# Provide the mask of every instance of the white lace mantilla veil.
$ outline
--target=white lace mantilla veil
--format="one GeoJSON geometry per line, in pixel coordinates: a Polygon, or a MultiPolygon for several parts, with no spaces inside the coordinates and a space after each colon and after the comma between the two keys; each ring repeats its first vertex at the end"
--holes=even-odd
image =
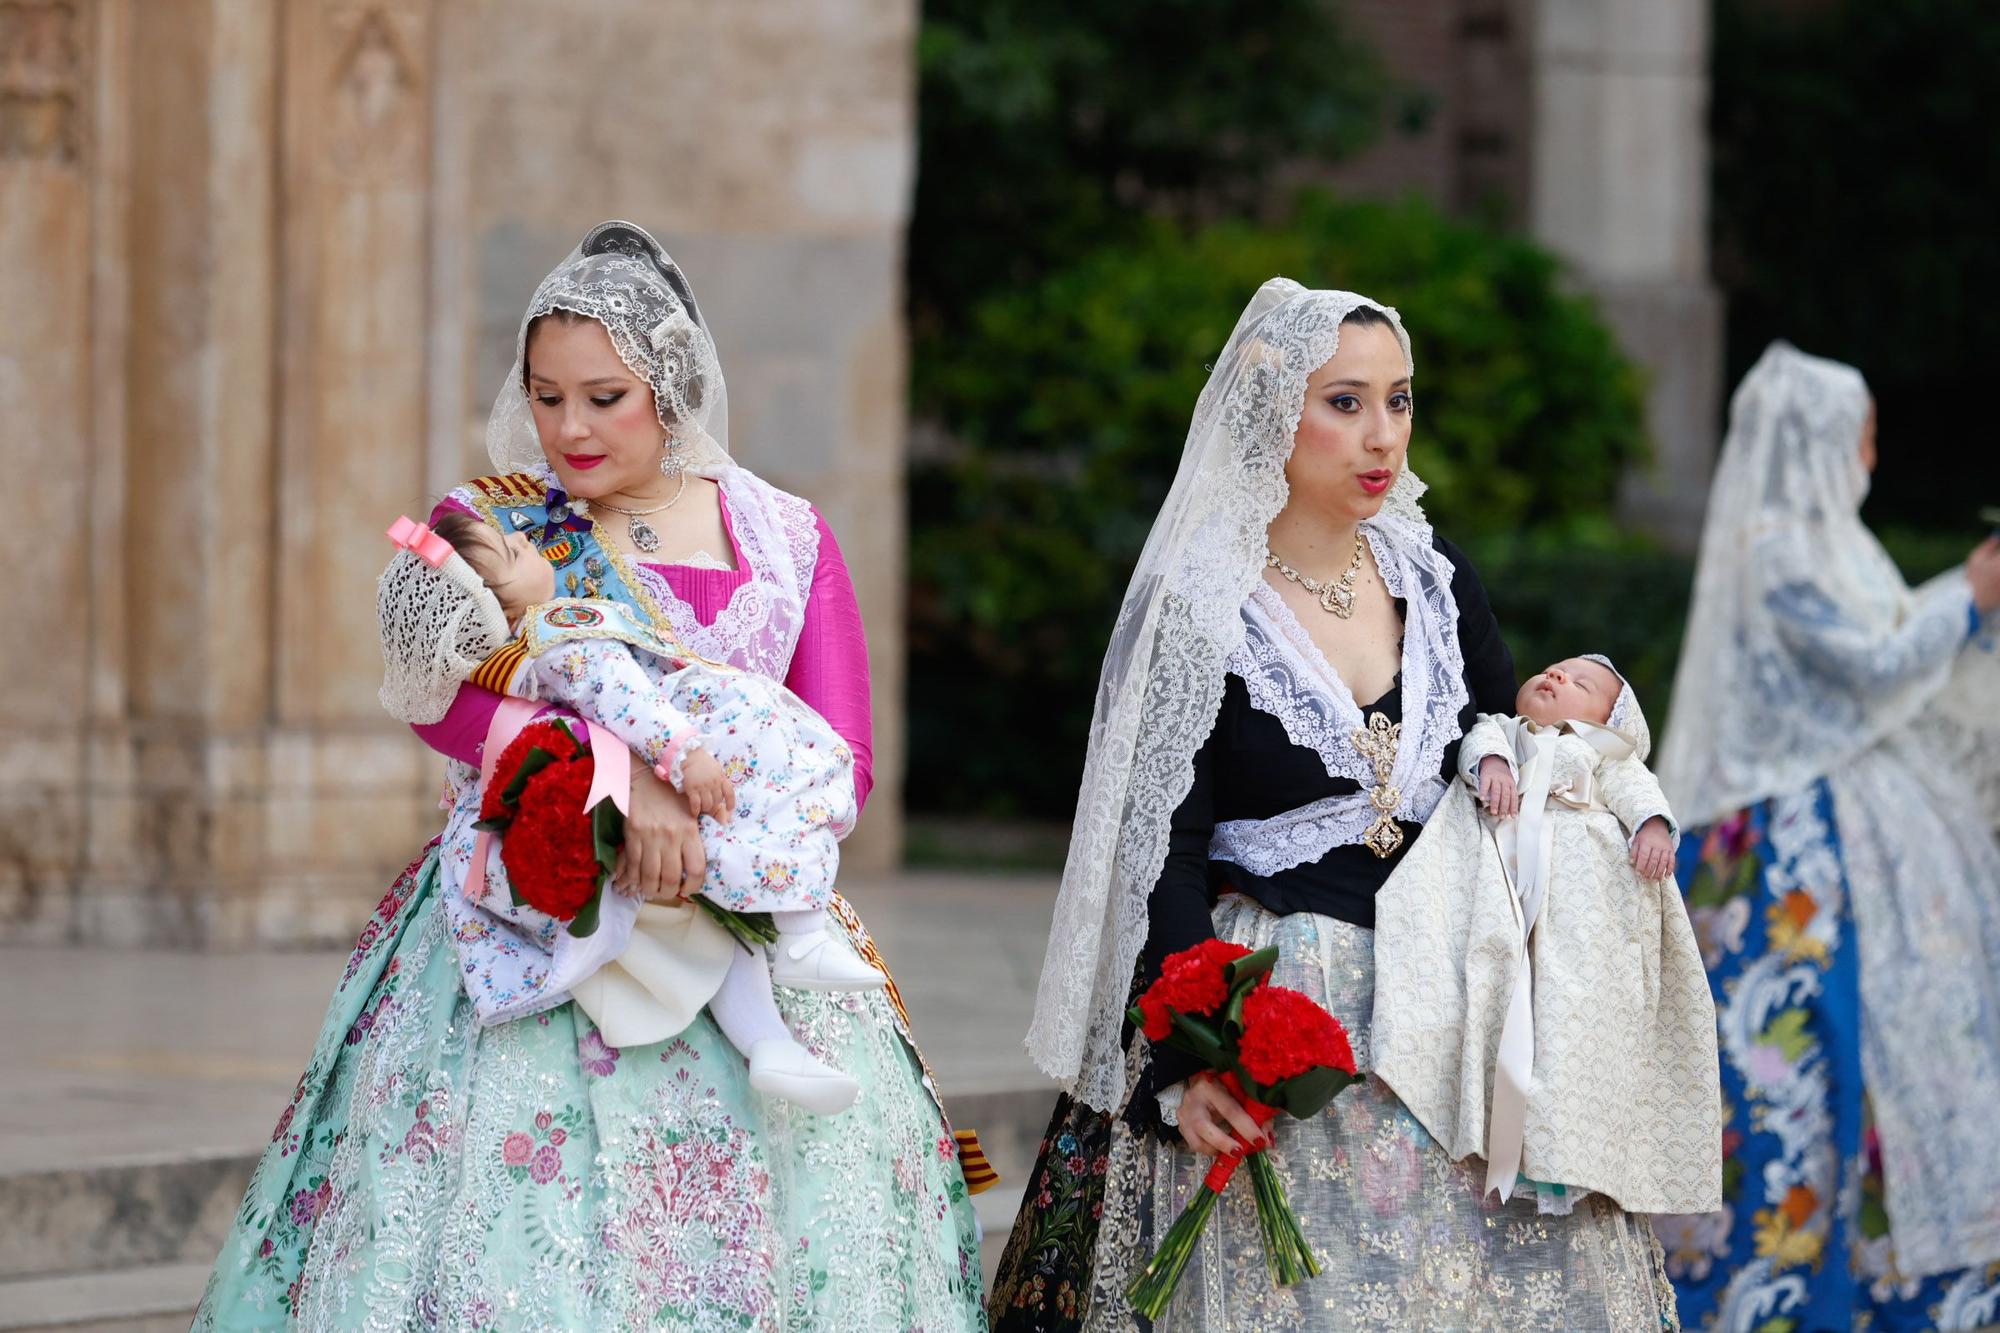
{"type": "MultiPolygon", "coordinates": [[[[1737,389],[1702,535],[1692,605],[1674,684],[1670,725],[1662,746],[1659,774],[1667,798],[1684,827],[1704,824],[1768,797],[1801,788],[1915,719],[1942,689],[1952,670],[1950,651],[1933,654],[1934,666],[1887,683],[1865,665],[1868,649],[1905,624],[1920,602],[1859,513],[1870,482],[1858,448],[1871,397],[1859,371],[1779,342],[1768,348],[1737,389]],[[1851,649],[1859,668],[1841,670],[1827,659],[1830,644],[1851,649]]],[[[1963,639],[1965,620],[1962,572],[1955,631],[1963,639]]],[[[1940,618],[1940,634],[1954,633],[1949,615],[1940,618]]]]}
{"type": "MultiPolygon", "coordinates": [[[[1410,342],[1396,311],[1352,292],[1312,290],[1280,277],[1265,283],[1246,307],[1198,397],[1179,469],[1143,550],[1114,625],[1097,693],[1077,811],[1027,1045],[1037,1065],[1090,1107],[1115,1110],[1125,1093],[1120,1029],[1136,962],[1148,928],[1147,899],[1165,863],[1170,819],[1192,785],[1192,758],[1207,739],[1221,701],[1227,660],[1246,634],[1242,607],[1262,576],[1268,529],[1289,495],[1285,473],[1310,374],[1336,353],[1342,320],[1358,307],[1371,306],[1388,318],[1409,362],[1410,342]]],[[[1429,544],[1428,527],[1419,504],[1423,484],[1405,467],[1374,524],[1407,524],[1403,536],[1429,544]]]]}
{"type": "Polygon", "coordinates": [[[711,475],[729,463],[727,394],[716,348],[686,277],[656,239],[635,224],[613,220],[596,225],[539,284],[519,323],[513,364],[496,397],[487,427],[487,453],[501,472],[547,472],[524,383],[527,334],[534,321],[560,308],[594,319],[604,327],[623,363],[653,387],[660,423],[681,444],[681,456],[694,470],[711,475]]]}
{"type": "Polygon", "coordinates": [[[717,480],[728,499],[731,528],[754,575],[712,625],[703,626],[669,590],[664,579],[642,565],[632,565],[633,577],[658,605],[679,639],[704,657],[755,669],[782,680],[801,629],[818,548],[818,531],[810,504],[775,488],[735,462],[730,452],[727,390],[715,342],[684,273],[655,238],[634,223],[613,220],[599,224],[541,281],[520,320],[513,364],[496,397],[486,431],[488,455],[500,472],[526,472],[557,485],[541,449],[524,381],[527,335],[535,320],[556,310],[572,311],[601,323],[625,366],[651,386],[661,423],[677,445],[676,454],[691,473],[717,480]]]}

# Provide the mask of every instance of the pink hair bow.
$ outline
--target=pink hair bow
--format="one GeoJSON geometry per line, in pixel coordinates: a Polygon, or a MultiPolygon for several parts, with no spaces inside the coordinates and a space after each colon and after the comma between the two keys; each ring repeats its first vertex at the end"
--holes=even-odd
{"type": "Polygon", "coordinates": [[[448,542],[423,524],[402,515],[387,531],[388,538],[398,547],[411,552],[434,568],[439,568],[453,554],[453,549],[448,542]]]}

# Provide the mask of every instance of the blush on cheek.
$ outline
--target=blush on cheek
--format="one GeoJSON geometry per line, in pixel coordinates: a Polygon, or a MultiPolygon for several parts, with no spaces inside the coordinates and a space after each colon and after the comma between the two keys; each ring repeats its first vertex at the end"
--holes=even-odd
{"type": "Polygon", "coordinates": [[[626,395],[615,407],[611,419],[620,431],[634,430],[655,422],[655,415],[650,400],[644,395],[632,393],[626,395]]]}

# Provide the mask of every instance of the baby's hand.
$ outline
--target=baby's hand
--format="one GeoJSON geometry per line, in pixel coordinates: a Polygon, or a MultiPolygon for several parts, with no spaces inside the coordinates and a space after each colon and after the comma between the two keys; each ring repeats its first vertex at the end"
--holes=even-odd
{"type": "Polygon", "coordinates": [[[704,749],[696,749],[686,755],[682,765],[683,791],[688,800],[690,811],[697,817],[707,815],[725,824],[733,812],[736,794],[734,785],[724,773],[718,761],[704,749]]]}
{"type": "Polygon", "coordinates": [[[1516,781],[1505,759],[1498,754],[1485,756],[1480,763],[1478,791],[1480,799],[1488,812],[1498,817],[1512,817],[1519,813],[1519,799],[1516,781]]]}
{"type": "Polygon", "coordinates": [[[1674,866],[1674,854],[1671,835],[1664,819],[1656,814],[1646,820],[1633,840],[1631,851],[1632,865],[1642,878],[1649,880],[1662,880],[1672,875],[1674,866]]]}

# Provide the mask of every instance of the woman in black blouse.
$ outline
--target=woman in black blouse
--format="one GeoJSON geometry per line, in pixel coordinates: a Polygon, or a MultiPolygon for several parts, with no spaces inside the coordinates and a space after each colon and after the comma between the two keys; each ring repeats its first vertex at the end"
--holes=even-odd
{"type": "MultiPolygon", "coordinates": [[[[1066,1086],[994,1289],[990,1310],[999,1329],[1145,1328],[1122,1295],[1217,1153],[1263,1134],[1219,1084],[1171,1051],[1153,1051],[1120,1022],[1127,998],[1158,974],[1162,958],[1212,936],[1281,951],[1273,981],[1311,994],[1345,1023],[1366,1071],[1373,983],[1373,898],[1446,789],[1460,737],[1477,712],[1512,708],[1514,669],[1482,589],[1463,554],[1429,529],[1407,461],[1414,407],[1409,342],[1393,310],[1349,293],[1308,291],[1279,278],[1252,299],[1198,404],[1181,468],[1134,576],[1107,655],[1073,837],[1029,1048],[1066,1086]]],[[[1672,1321],[1672,1303],[1646,1228],[1598,1199],[1561,1216],[1537,1215],[1537,1199],[1483,1200],[1477,1164],[1452,1163],[1385,1087],[1370,1079],[1311,1120],[1273,1122],[1273,1160],[1325,1273],[1289,1289],[1272,1286],[1248,1198],[1225,1197],[1162,1325],[1180,1329],[1553,1327],[1587,1329],[1657,1328],[1672,1321]]]]}
{"type": "MultiPolygon", "coordinates": [[[[1422,826],[1399,819],[1403,843],[1384,857],[1360,842],[1338,843],[1317,858],[1268,875],[1209,853],[1218,823],[1268,819],[1333,796],[1365,794],[1356,778],[1330,775],[1317,750],[1292,740],[1279,718],[1254,706],[1243,675],[1227,674],[1214,730],[1195,758],[1193,787],[1172,818],[1168,859],[1147,906],[1150,926],[1143,956],[1146,982],[1158,976],[1163,958],[1213,936],[1211,914],[1222,892],[1245,893],[1275,915],[1309,911],[1372,930],[1375,896],[1422,826]]],[[[1462,551],[1442,537],[1433,537],[1434,548],[1454,568],[1450,586],[1457,613],[1467,701],[1454,718],[1461,735],[1480,712],[1510,713],[1517,687],[1512,661],[1478,578],[1462,551]]],[[[1185,1053],[1165,1048],[1152,1053],[1149,1083],[1158,1089],[1182,1081],[1198,1067],[1185,1053]]],[[[1401,680],[1362,711],[1402,723],[1401,680]]],[[[1357,600],[1387,596],[1369,561],[1357,583],[1357,600]]],[[[1458,743],[1454,737],[1445,747],[1438,780],[1448,782],[1456,768],[1458,743]]],[[[1145,1098],[1133,1098],[1127,1114],[1144,1119],[1151,1110],[1145,1098]]],[[[1405,613],[1404,599],[1390,598],[1399,622],[1405,613]]],[[[1349,327],[1373,323],[1349,316],[1349,327]]]]}

